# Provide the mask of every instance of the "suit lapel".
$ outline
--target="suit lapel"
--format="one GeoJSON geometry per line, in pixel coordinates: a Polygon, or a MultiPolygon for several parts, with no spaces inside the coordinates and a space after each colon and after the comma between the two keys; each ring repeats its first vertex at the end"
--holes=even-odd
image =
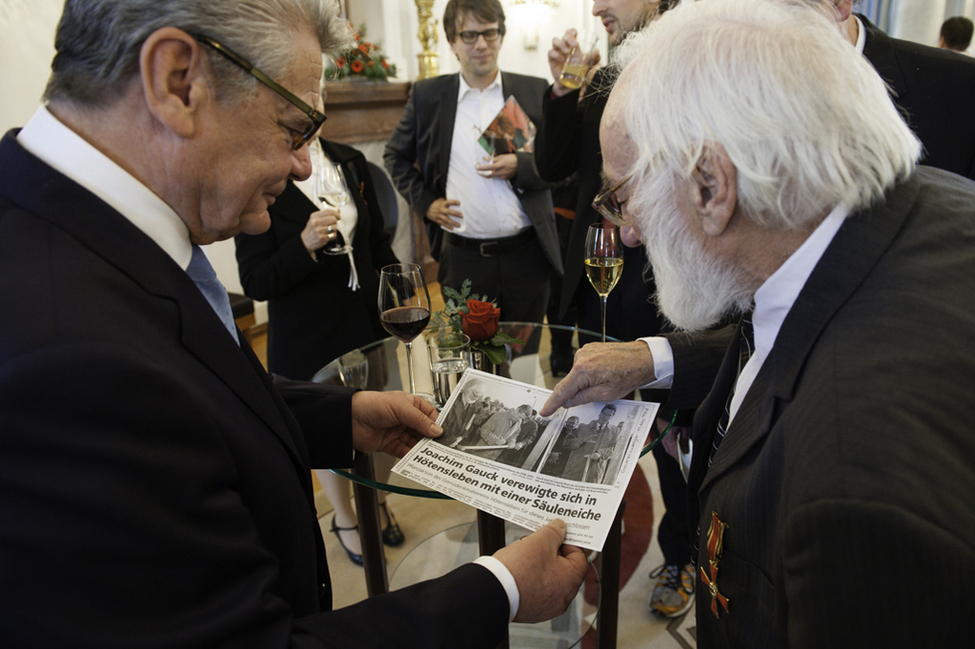
{"type": "Polygon", "coordinates": [[[891,38],[862,15],[856,14],[865,28],[865,41],[863,54],[888,85],[892,96],[896,99],[907,93],[909,89],[898,66],[891,38]]]}
{"type": "Polygon", "coordinates": [[[89,191],[51,168],[25,151],[9,133],[0,149],[0,166],[13,171],[5,191],[14,202],[37,214],[70,235],[143,288],[150,295],[171,300],[177,304],[180,318],[180,337],[183,345],[203,363],[240,398],[242,402],[268,425],[296,457],[297,451],[283,414],[279,409],[250,364],[196,285],[161,248],[128,220],[89,191]],[[38,182],[45,187],[45,191],[37,191],[38,182]]]}
{"type": "MultiPolygon", "coordinates": [[[[438,162],[437,167],[446,170],[449,166],[457,107],[457,102],[460,85],[460,78],[458,74],[450,76],[444,86],[437,103],[439,110],[437,120],[439,124],[440,150],[442,158],[438,162]]],[[[446,171],[442,175],[444,184],[440,191],[446,191],[446,171]]]]}

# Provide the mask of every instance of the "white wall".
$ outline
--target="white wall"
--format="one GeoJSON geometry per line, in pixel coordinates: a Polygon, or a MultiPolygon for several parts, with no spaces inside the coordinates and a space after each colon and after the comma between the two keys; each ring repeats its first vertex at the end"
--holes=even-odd
{"type": "Polygon", "coordinates": [[[11,128],[23,125],[40,104],[40,99],[50,73],[50,64],[54,54],[54,38],[55,28],[63,6],[63,0],[0,0],[0,133],[4,133],[11,128]]]}
{"type": "MultiPolygon", "coordinates": [[[[558,9],[544,8],[534,11],[524,6],[514,6],[512,0],[501,0],[505,9],[507,34],[499,57],[500,66],[503,70],[550,78],[547,55],[553,37],[561,36],[569,26],[579,29],[587,26],[603,35],[601,49],[606,54],[605,33],[599,21],[591,15],[592,0],[562,0],[558,9]],[[537,50],[525,49],[526,37],[537,39],[537,50]]],[[[416,5],[412,0],[349,0],[349,20],[357,27],[364,22],[367,26],[367,40],[380,43],[388,57],[398,66],[398,79],[402,81],[415,80],[419,74],[416,54],[421,50],[417,34],[419,27],[416,5]]],[[[439,65],[442,74],[459,72],[459,65],[448,44],[443,30],[442,19],[447,0],[436,0],[433,6],[433,13],[437,21],[439,65]]]]}

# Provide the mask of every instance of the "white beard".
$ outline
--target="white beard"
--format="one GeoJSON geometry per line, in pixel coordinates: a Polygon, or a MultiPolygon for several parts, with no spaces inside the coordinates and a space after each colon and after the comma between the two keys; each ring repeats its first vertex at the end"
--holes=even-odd
{"type": "Polygon", "coordinates": [[[630,198],[636,223],[647,251],[657,289],[656,300],[663,315],[678,329],[690,332],[700,331],[715,325],[726,315],[750,311],[754,292],[750,289],[739,271],[724,261],[709,256],[703,246],[689,231],[676,199],[678,188],[683,184],[666,170],[653,175],[652,181],[641,191],[634,191],[630,198]]]}

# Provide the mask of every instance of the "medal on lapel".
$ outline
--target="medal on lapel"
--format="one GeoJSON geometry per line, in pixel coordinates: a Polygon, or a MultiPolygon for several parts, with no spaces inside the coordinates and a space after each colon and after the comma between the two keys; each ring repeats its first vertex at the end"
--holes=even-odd
{"type": "Polygon", "coordinates": [[[720,603],[727,614],[729,599],[720,593],[717,582],[718,566],[721,557],[723,546],[723,535],[728,525],[719,519],[716,512],[712,512],[712,518],[707,535],[708,566],[701,566],[701,576],[704,584],[708,586],[711,597],[711,610],[715,617],[719,619],[718,603],[720,603]]]}

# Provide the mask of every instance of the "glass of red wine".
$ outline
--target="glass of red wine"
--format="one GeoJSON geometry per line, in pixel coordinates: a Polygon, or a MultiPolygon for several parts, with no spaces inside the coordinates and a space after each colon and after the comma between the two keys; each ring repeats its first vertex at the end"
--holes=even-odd
{"type": "Polygon", "coordinates": [[[412,341],[426,328],[431,316],[429,293],[419,264],[392,264],[384,267],[381,272],[378,306],[383,327],[392,335],[405,343],[410,389],[411,394],[416,394],[412,357],[412,341]]]}

